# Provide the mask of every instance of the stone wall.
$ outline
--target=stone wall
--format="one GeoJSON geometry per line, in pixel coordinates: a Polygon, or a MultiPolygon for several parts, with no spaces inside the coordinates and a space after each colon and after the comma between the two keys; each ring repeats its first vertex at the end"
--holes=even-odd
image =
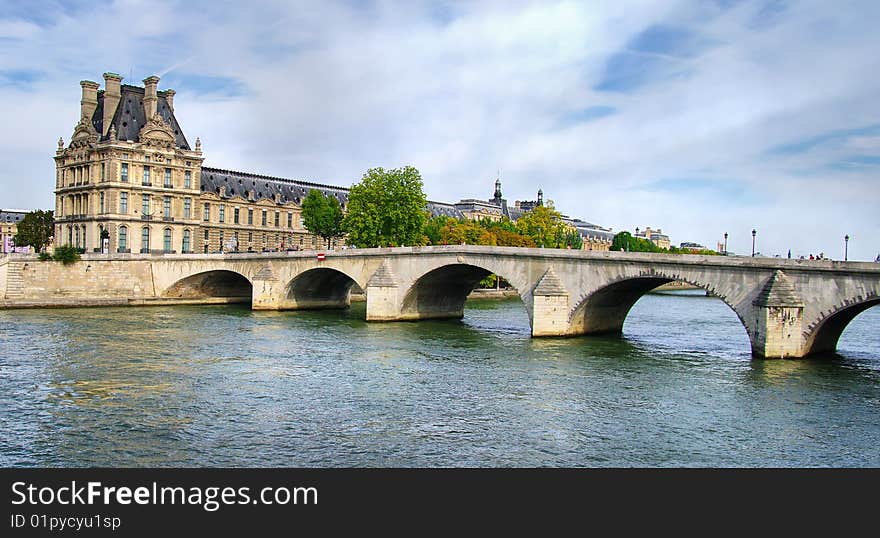
{"type": "Polygon", "coordinates": [[[0,266],[0,289],[4,293],[0,297],[6,306],[17,306],[66,304],[72,301],[76,304],[94,304],[94,301],[140,299],[155,297],[151,266],[148,260],[134,260],[123,263],[101,260],[84,260],[67,265],[54,261],[40,261],[34,257],[20,258],[7,257],[6,263],[0,266]]]}

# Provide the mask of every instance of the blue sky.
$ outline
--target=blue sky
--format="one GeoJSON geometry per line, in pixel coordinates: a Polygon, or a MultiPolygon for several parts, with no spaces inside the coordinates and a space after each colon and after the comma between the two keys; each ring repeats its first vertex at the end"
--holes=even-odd
{"type": "Polygon", "coordinates": [[[850,257],[873,260],[880,251],[880,76],[879,2],[780,1],[408,2],[367,1],[226,3],[191,1],[31,2],[0,0],[0,100],[8,127],[0,135],[0,207],[52,207],[55,142],[69,138],[79,114],[80,79],[102,81],[102,72],[115,71],[137,86],[147,75],[160,75],[160,89],[174,88],[177,117],[189,141],[201,137],[208,165],[344,185],[354,184],[369,167],[417,166],[431,200],[491,197],[496,173],[500,169],[507,199],[533,199],[540,187],[562,212],[617,229],[661,228],[676,242],[697,242],[712,247],[728,232],[730,249],[749,253],[753,227],[762,253],[842,256],[844,234],[850,234],[850,257]]]}

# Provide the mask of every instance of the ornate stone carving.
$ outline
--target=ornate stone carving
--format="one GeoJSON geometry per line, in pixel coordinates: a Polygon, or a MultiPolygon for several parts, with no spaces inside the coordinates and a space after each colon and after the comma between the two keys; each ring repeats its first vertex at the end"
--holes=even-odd
{"type": "Polygon", "coordinates": [[[92,123],[86,116],[82,116],[80,121],[75,127],[72,137],[70,147],[73,148],[81,148],[86,147],[90,144],[95,143],[99,140],[99,136],[92,123]]]}
{"type": "Polygon", "coordinates": [[[175,135],[171,128],[158,113],[153,115],[141,129],[138,136],[140,141],[149,147],[165,148],[172,149],[175,144],[175,135]]]}

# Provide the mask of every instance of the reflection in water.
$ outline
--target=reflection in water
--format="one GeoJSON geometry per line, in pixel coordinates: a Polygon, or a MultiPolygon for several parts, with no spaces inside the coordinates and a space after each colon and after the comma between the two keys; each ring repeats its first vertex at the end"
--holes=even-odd
{"type": "Polygon", "coordinates": [[[112,308],[0,311],[0,464],[7,466],[847,466],[880,466],[876,412],[880,399],[880,346],[876,330],[880,317],[876,307],[860,315],[843,334],[838,356],[802,360],[752,361],[747,336],[735,314],[718,299],[684,293],[646,296],[635,305],[620,336],[531,339],[525,308],[519,300],[468,302],[464,320],[366,324],[362,302],[345,311],[293,312],[253,312],[245,306],[112,308]]]}

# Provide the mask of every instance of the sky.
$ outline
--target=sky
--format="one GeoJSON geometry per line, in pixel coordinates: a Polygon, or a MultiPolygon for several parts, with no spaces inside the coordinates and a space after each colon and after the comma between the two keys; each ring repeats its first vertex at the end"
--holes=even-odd
{"type": "Polygon", "coordinates": [[[491,199],[499,172],[505,199],[534,200],[539,187],[562,213],[620,231],[650,226],[669,235],[673,243],[694,242],[714,248],[727,232],[729,251],[751,255],[753,228],[758,253],[843,259],[847,234],[849,259],[874,260],[880,249],[880,1],[764,0],[521,2],[248,1],[56,1],[0,0],[0,100],[5,127],[0,130],[0,208],[53,208],[54,152],[60,136],[67,143],[79,118],[80,80],[103,82],[102,72],[116,72],[138,87],[148,75],[160,76],[159,89],[175,89],[175,113],[191,145],[199,136],[208,166],[348,186],[358,182],[368,168],[414,166],[420,171],[429,200],[452,202],[467,198],[491,199]]]}

